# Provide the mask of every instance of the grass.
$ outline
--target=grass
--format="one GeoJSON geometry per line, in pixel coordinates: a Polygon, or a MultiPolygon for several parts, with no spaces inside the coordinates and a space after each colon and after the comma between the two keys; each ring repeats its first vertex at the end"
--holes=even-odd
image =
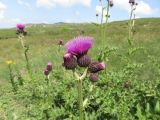
{"type": "MultiPolygon", "coordinates": [[[[72,99],[75,98],[76,94],[68,95],[69,94],[73,93],[74,89],[69,87],[71,93],[67,92],[63,92],[65,87],[75,84],[69,79],[73,77],[69,72],[64,70],[61,66],[63,60],[64,48],[61,48],[61,51],[58,51],[58,41],[62,39],[66,42],[74,37],[81,35],[85,35],[94,37],[95,41],[94,46],[89,54],[95,60],[96,60],[101,49],[105,51],[106,50],[110,50],[114,48],[115,51],[107,53],[106,63],[107,65],[107,70],[100,76],[101,82],[96,85],[102,88],[102,89],[97,88],[97,91],[95,93],[95,97],[97,100],[95,105],[91,104],[89,109],[89,107],[85,110],[94,114],[93,109],[98,109],[97,117],[98,119],[107,118],[109,116],[113,116],[109,118],[118,119],[121,114],[121,120],[127,116],[129,120],[133,117],[131,117],[132,112],[127,112],[131,114],[128,116],[124,113],[127,108],[124,104],[125,102],[129,105],[135,105],[140,98],[136,97],[132,102],[132,98],[136,93],[140,94],[137,90],[142,91],[142,95],[144,91],[148,90],[153,97],[153,93],[157,97],[155,90],[152,86],[158,86],[157,79],[159,79],[158,66],[160,62],[160,46],[160,18],[147,18],[143,19],[137,19],[135,24],[134,43],[136,47],[143,47],[147,53],[147,54],[141,50],[137,52],[130,56],[133,64],[131,66],[127,66],[125,57],[120,56],[127,56],[128,45],[127,41],[128,29],[127,25],[128,21],[118,21],[109,23],[108,27],[107,36],[106,40],[102,41],[100,37],[99,27],[93,24],[66,24],[44,25],[28,25],[27,30],[28,34],[25,38],[27,44],[30,46],[29,55],[33,73],[37,81],[36,86],[37,84],[37,96],[41,96],[41,86],[43,89],[44,80],[43,71],[48,61],[52,61],[54,64],[54,70],[52,74],[53,79],[52,84],[57,86],[50,91],[54,92],[55,97],[58,102],[54,102],[57,103],[62,104],[62,108],[56,105],[57,113],[53,114],[56,111],[52,110],[50,112],[58,118],[55,119],[60,119],[67,118],[68,114],[65,111],[67,106],[63,107],[64,99],[66,105],[71,104],[69,100],[76,102],[72,99]],[[127,93],[122,89],[122,84],[126,81],[132,82],[134,87],[127,93]],[[131,94],[128,98],[123,99],[121,96],[126,94],[131,94]],[[143,64],[146,66],[138,68],[136,65],[139,64],[143,64]],[[104,96],[104,97],[99,98],[99,96],[103,96],[105,92],[110,98],[104,96]],[[105,101],[105,98],[109,103],[102,104],[99,102],[105,101]],[[97,107],[96,108],[96,104],[101,106],[102,108],[97,107]],[[105,90],[112,91],[107,93],[105,90]],[[118,98],[119,102],[115,103],[118,98]],[[108,46],[105,50],[104,46],[108,46]],[[106,114],[103,110],[107,110],[106,114]],[[65,113],[63,117],[61,113],[65,113]],[[150,86],[145,86],[149,84],[150,82],[150,86]],[[55,89],[58,88],[59,90],[55,89]]],[[[26,80],[26,85],[19,90],[18,96],[13,94],[11,91],[11,87],[9,82],[9,78],[7,66],[5,63],[6,60],[11,60],[15,61],[15,65],[13,65],[15,73],[19,69],[24,79],[29,79],[26,73],[23,52],[20,44],[15,33],[15,28],[12,29],[0,29],[0,96],[2,96],[0,99],[0,105],[1,107],[0,112],[3,116],[1,117],[11,120],[14,118],[24,119],[28,118],[24,116],[30,116],[29,120],[30,119],[41,119],[39,114],[41,110],[41,109],[45,107],[38,104],[42,103],[40,102],[32,101],[31,95],[28,89],[30,83],[26,80]],[[25,102],[31,105],[26,108],[25,102]],[[39,106],[43,107],[41,108],[36,108],[39,106]],[[7,107],[11,106],[11,108],[7,107]]],[[[67,112],[77,112],[74,110],[70,110],[67,112]]],[[[147,97],[145,101],[150,101],[147,97]]],[[[75,106],[70,107],[75,109],[75,106]]],[[[132,113],[135,113],[134,109],[132,113]]],[[[51,118],[54,119],[53,115],[51,118]]],[[[91,120],[94,115],[91,118],[91,120]]]]}

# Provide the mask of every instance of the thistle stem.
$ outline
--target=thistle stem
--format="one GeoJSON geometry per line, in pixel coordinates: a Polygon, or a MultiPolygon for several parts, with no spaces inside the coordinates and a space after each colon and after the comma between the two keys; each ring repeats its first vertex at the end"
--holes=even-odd
{"type": "Polygon", "coordinates": [[[83,93],[82,82],[85,78],[87,74],[88,68],[86,68],[82,76],[80,76],[75,72],[77,71],[73,70],[73,73],[77,81],[77,85],[78,95],[79,109],[79,120],[84,120],[83,113],[84,108],[83,107],[83,93]]]}
{"type": "Polygon", "coordinates": [[[79,120],[83,120],[83,97],[82,84],[82,80],[80,78],[78,81],[78,92],[79,106],[79,120]]]}
{"type": "Polygon", "coordinates": [[[106,20],[104,32],[104,38],[105,40],[107,28],[109,15],[110,7],[109,0],[108,0],[107,9],[106,20]]]}
{"type": "Polygon", "coordinates": [[[14,92],[18,91],[17,90],[16,86],[14,82],[14,77],[12,73],[11,65],[8,65],[9,71],[10,79],[12,86],[14,92]]]}
{"type": "Polygon", "coordinates": [[[128,42],[131,47],[132,43],[132,39],[131,41],[132,37],[132,18],[134,10],[134,8],[132,4],[131,6],[131,10],[129,22],[129,29],[128,42]]]}
{"type": "Polygon", "coordinates": [[[101,18],[101,26],[100,24],[101,32],[101,38],[103,42],[103,21],[104,11],[103,4],[103,0],[101,0],[101,5],[102,9],[101,13],[102,11],[101,18]]]}

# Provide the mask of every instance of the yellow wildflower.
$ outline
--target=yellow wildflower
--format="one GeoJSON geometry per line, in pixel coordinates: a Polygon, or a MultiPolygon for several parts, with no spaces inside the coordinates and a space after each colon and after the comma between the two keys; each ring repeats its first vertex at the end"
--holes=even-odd
{"type": "Polygon", "coordinates": [[[8,65],[10,65],[14,63],[12,60],[8,60],[4,62],[8,65]]]}

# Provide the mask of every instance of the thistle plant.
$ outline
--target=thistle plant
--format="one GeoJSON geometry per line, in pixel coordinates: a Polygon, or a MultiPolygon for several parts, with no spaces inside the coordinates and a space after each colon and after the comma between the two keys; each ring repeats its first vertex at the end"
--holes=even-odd
{"type": "MultiPolygon", "coordinates": [[[[83,84],[82,84],[84,80],[87,76],[89,73],[90,77],[89,77],[91,81],[96,81],[98,80],[98,76],[96,73],[99,71],[104,69],[105,67],[105,65],[98,62],[91,62],[91,60],[89,56],[87,54],[89,49],[92,48],[93,42],[93,38],[91,37],[84,37],[80,36],[66,43],[65,48],[66,46],[67,51],[64,56],[64,61],[63,66],[68,70],[72,70],[75,78],[77,81],[78,100],[79,104],[79,118],[80,120],[84,120],[83,114],[84,110],[84,108],[88,100],[88,98],[84,100],[83,99],[83,84]],[[77,68],[78,66],[81,68],[85,68],[85,69],[82,75],[79,75],[78,72],[79,72],[77,68]],[[92,76],[94,75],[95,77],[92,76]]],[[[93,89],[92,90],[94,84],[90,85],[89,93],[91,93],[93,89]]]]}
{"type": "MultiPolygon", "coordinates": [[[[104,0],[100,0],[100,6],[102,7],[101,16],[101,21],[100,25],[101,33],[101,39],[104,40],[105,40],[107,28],[108,22],[109,17],[110,19],[110,13],[109,15],[110,11],[110,8],[113,7],[114,3],[113,5],[113,0],[106,0],[107,2],[104,1],[104,0]],[[104,23],[104,19],[105,17],[105,21],[104,23]]],[[[98,16],[99,16],[97,12],[96,14],[97,20],[98,23],[98,16]]]]}
{"type": "Polygon", "coordinates": [[[48,63],[44,71],[44,75],[46,76],[45,80],[47,81],[47,84],[49,84],[49,75],[52,70],[52,66],[53,66],[51,62],[48,62],[48,63]]]}
{"type": "Polygon", "coordinates": [[[14,78],[13,71],[11,66],[14,62],[12,60],[7,60],[9,61],[6,61],[7,66],[8,65],[9,72],[10,80],[13,90],[13,92],[16,92],[17,91],[17,87],[15,81],[14,83],[14,78]]]}
{"type": "Polygon", "coordinates": [[[17,27],[17,31],[16,34],[17,34],[19,39],[21,43],[21,45],[24,51],[25,60],[26,62],[26,66],[27,70],[30,75],[31,78],[31,73],[29,60],[28,56],[29,46],[27,46],[25,45],[24,36],[28,34],[27,33],[25,30],[25,25],[23,24],[17,24],[16,29],[17,27]]]}
{"type": "Polygon", "coordinates": [[[128,38],[128,42],[131,47],[133,44],[133,31],[135,19],[135,11],[138,4],[134,1],[136,0],[129,0],[129,4],[131,5],[131,9],[129,21],[128,26],[129,26],[128,29],[129,27],[128,38]]]}

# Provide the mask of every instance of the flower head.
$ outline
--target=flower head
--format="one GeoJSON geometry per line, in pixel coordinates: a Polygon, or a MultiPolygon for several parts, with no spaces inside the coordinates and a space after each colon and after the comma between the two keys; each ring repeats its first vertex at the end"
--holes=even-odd
{"type": "Polygon", "coordinates": [[[17,31],[16,34],[19,34],[17,35],[21,34],[25,35],[23,36],[27,35],[27,32],[23,29],[25,29],[25,25],[23,24],[17,24],[16,27],[17,31]]]}
{"type": "Polygon", "coordinates": [[[88,69],[90,69],[88,70],[92,73],[95,73],[105,69],[105,63],[103,62],[94,62],[90,64],[88,69]]]}
{"type": "Polygon", "coordinates": [[[8,65],[10,65],[14,63],[12,60],[8,60],[4,62],[8,65]]]}
{"type": "Polygon", "coordinates": [[[23,24],[17,24],[16,26],[17,30],[22,30],[22,32],[25,28],[25,25],[23,24]]]}
{"type": "Polygon", "coordinates": [[[68,53],[69,53],[74,55],[78,58],[86,54],[87,54],[88,50],[92,47],[93,42],[93,38],[91,37],[85,37],[79,36],[81,37],[78,37],[66,43],[65,48],[66,46],[67,52],[68,53]]]}

